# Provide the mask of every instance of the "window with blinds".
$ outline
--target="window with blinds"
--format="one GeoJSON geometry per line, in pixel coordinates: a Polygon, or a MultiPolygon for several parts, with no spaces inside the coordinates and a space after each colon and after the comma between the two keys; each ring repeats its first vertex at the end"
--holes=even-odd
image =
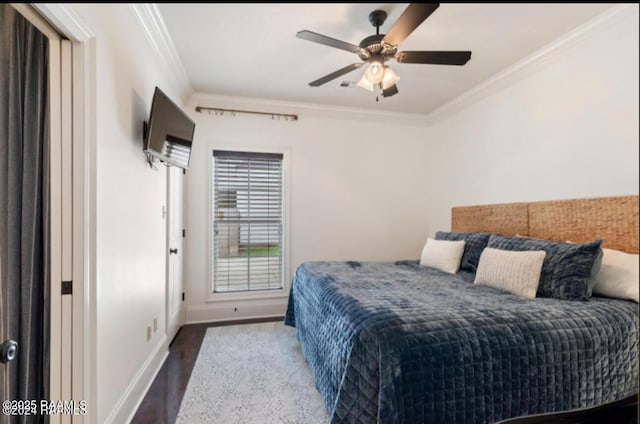
{"type": "Polygon", "coordinates": [[[283,289],[283,189],[282,154],[241,152],[213,150],[213,292],[230,292],[283,289]]]}

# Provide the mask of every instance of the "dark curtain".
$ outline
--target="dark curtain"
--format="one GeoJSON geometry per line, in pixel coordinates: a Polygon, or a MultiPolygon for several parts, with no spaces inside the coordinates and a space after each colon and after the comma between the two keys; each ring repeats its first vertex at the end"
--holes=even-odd
{"type": "MultiPolygon", "coordinates": [[[[13,361],[0,367],[0,400],[35,400],[46,399],[48,394],[49,310],[49,215],[48,148],[49,144],[48,81],[48,39],[9,5],[0,3],[0,283],[0,342],[11,338],[19,344],[18,357],[13,361]]],[[[25,423],[44,422],[44,416],[11,417],[11,422],[25,423]]],[[[0,422],[9,418],[0,414],[0,422]]]]}

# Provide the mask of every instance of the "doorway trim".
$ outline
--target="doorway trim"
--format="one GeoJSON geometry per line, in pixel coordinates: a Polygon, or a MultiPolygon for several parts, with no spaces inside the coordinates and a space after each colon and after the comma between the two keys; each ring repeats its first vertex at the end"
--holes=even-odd
{"type": "MultiPolygon", "coordinates": [[[[23,15],[27,13],[32,20],[50,22],[60,34],[70,40],[72,53],[71,72],[72,108],[71,112],[72,152],[70,165],[73,174],[71,211],[73,218],[71,222],[72,234],[71,274],[73,283],[73,305],[71,310],[72,336],[71,354],[72,358],[71,395],[74,400],[87,400],[87,416],[73,416],[73,423],[92,423],[97,421],[97,410],[96,311],[96,228],[94,219],[96,210],[96,97],[96,51],[95,34],[70,7],[63,4],[32,3],[31,6],[23,4],[14,5],[23,15]]],[[[56,284],[52,281],[52,300],[55,293],[56,284]]]]}

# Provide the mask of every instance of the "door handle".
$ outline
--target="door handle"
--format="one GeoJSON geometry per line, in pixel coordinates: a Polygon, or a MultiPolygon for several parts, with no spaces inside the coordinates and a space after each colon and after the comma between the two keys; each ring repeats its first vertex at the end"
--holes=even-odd
{"type": "Polygon", "coordinates": [[[178,249],[176,247],[175,249],[171,249],[169,250],[169,254],[176,254],[178,253],[178,249]]]}
{"type": "Polygon", "coordinates": [[[14,359],[17,355],[18,344],[12,340],[7,340],[0,345],[0,363],[7,363],[14,359]]]}

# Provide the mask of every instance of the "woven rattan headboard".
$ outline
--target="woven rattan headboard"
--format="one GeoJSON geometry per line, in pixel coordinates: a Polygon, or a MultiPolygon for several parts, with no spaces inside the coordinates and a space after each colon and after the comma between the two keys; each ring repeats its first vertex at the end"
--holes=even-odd
{"type": "Polygon", "coordinates": [[[452,208],[452,231],[465,232],[478,232],[499,233],[505,235],[528,235],[528,203],[510,203],[508,204],[482,205],[477,206],[457,207],[452,208]]]}
{"type": "Polygon", "coordinates": [[[612,197],[519,203],[457,207],[452,208],[452,231],[467,232],[490,232],[508,235],[517,235],[560,241],[584,242],[602,238],[604,247],[637,254],[639,250],[639,195],[612,197]]]}

